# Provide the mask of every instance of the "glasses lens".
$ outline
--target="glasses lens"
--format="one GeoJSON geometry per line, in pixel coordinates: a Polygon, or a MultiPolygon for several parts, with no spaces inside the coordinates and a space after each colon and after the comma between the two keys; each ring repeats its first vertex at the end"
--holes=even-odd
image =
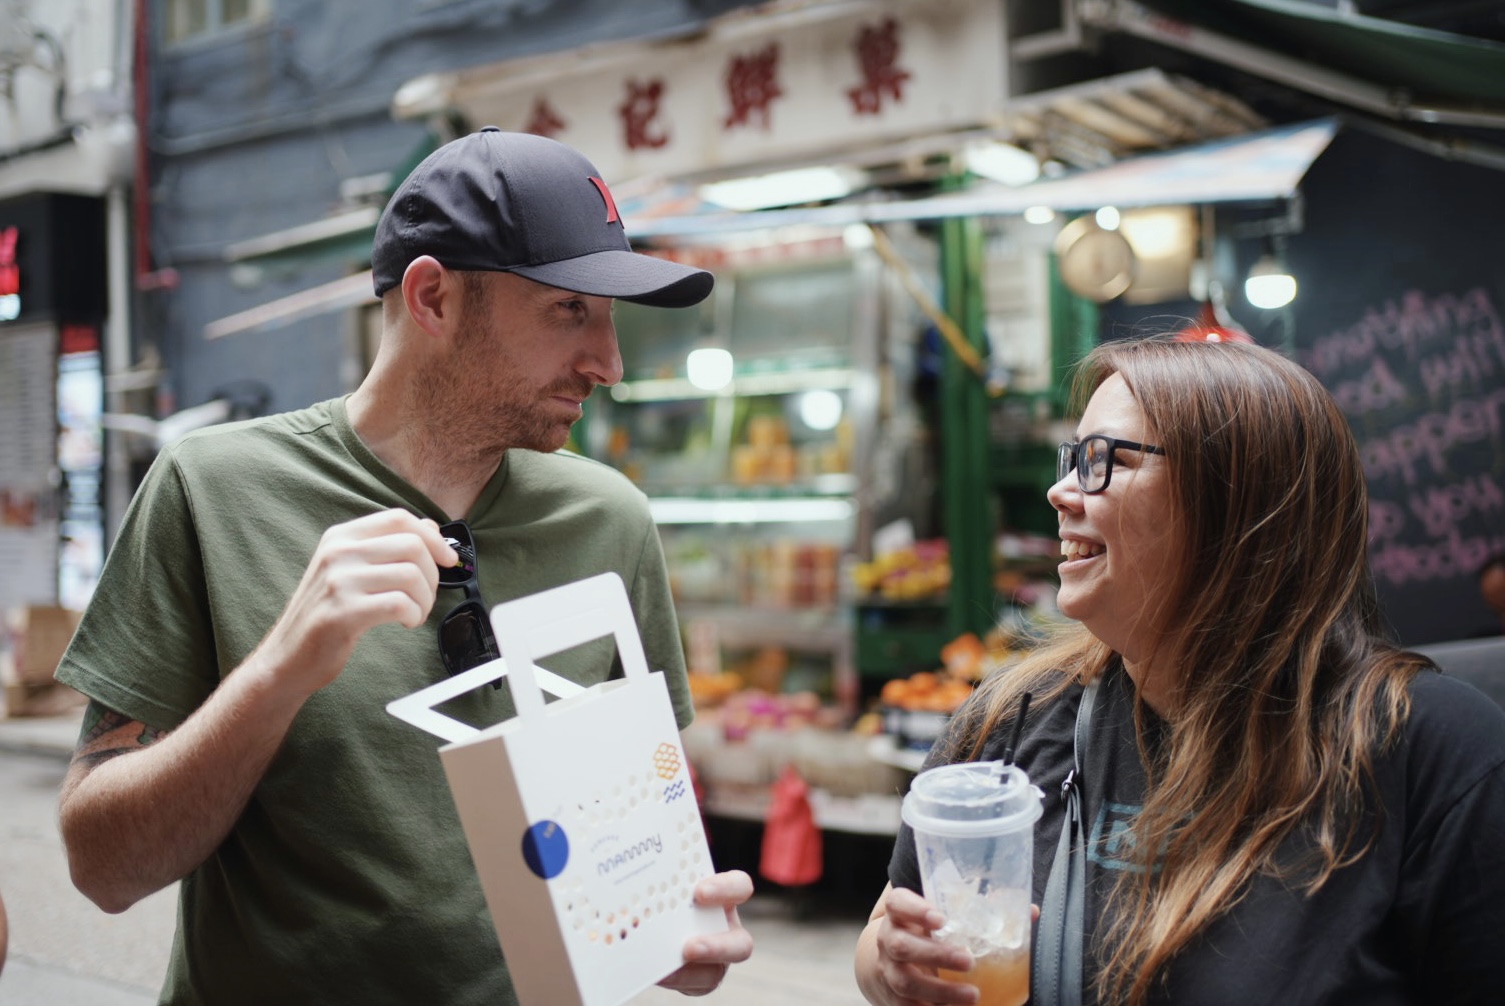
{"type": "Polygon", "coordinates": [[[442,660],[448,673],[454,675],[498,658],[500,654],[480,603],[467,600],[450,612],[440,625],[439,642],[442,660]]]}
{"type": "Polygon", "coordinates": [[[1080,448],[1081,460],[1079,467],[1079,475],[1083,492],[1096,492],[1106,485],[1110,460],[1109,442],[1104,437],[1090,437],[1083,441],[1080,448]]]}
{"type": "Polygon", "coordinates": [[[1075,468],[1076,445],[1068,441],[1059,445],[1058,450],[1057,481],[1061,480],[1075,468]]]}
{"type": "Polygon", "coordinates": [[[474,542],[467,524],[461,520],[440,526],[440,533],[461,558],[457,565],[450,567],[439,567],[439,581],[442,586],[462,586],[475,579],[477,566],[474,542]]]}

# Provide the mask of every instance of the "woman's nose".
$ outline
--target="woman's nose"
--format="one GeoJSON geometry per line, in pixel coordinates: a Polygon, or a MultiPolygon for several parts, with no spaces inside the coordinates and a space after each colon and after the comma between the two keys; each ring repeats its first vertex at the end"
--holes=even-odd
{"type": "Polygon", "coordinates": [[[1069,471],[1055,482],[1047,491],[1047,499],[1053,508],[1061,513],[1080,508],[1082,495],[1075,470],[1069,471]]]}

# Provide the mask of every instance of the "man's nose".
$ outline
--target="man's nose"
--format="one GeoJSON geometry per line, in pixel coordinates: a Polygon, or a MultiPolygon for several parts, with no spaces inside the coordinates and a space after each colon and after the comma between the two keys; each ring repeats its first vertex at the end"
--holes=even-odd
{"type": "Polygon", "coordinates": [[[620,382],[625,372],[613,320],[608,312],[594,328],[586,348],[585,356],[578,369],[598,385],[612,386],[620,382]]]}

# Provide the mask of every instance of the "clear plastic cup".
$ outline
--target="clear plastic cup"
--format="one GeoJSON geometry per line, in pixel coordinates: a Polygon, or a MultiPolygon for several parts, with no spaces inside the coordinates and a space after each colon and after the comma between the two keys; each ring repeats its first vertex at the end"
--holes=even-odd
{"type": "Polygon", "coordinates": [[[916,776],[902,805],[902,818],[913,830],[924,895],[948,920],[935,937],[971,951],[976,963],[970,972],[941,972],[945,978],[975,985],[981,991],[980,1006],[1020,1006],[1029,998],[1033,829],[1043,812],[1042,795],[1022,769],[998,761],[937,766],[916,776]]]}

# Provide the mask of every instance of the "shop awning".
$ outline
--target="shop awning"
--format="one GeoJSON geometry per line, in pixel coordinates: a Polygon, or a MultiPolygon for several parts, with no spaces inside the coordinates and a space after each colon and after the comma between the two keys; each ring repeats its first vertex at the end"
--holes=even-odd
{"type": "Polygon", "coordinates": [[[323,257],[350,257],[358,259],[369,255],[375,229],[381,213],[381,206],[362,206],[315,221],[230,244],[224,250],[225,259],[232,262],[254,261],[264,263],[279,260],[308,261],[323,257]]]}
{"type": "Polygon", "coordinates": [[[303,319],[378,301],[373,292],[372,272],[368,270],[302,291],[214,321],[205,326],[203,334],[207,340],[243,332],[274,329],[303,319]]]}
{"type": "MultiPolygon", "coordinates": [[[[1015,188],[983,182],[958,193],[894,202],[853,202],[813,208],[738,213],[685,211],[691,207],[708,208],[677,187],[666,187],[661,198],[645,197],[621,204],[632,237],[705,237],[734,232],[801,225],[835,227],[853,224],[937,219],[961,216],[1016,215],[1035,205],[1062,211],[1090,210],[1111,204],[1118,207],[1271,201],[1293,197],[1306,171],[1332,140],[1338,126],[1334,120],[1321,120],[1125,160],[1110,166],[1015,188]]],[[[369,270],[216,320],[205,327],[204,336],[211,339],[242,332],[272,329],[323,313],[375,302],[369,270]]]]}
{"type": "MultiPolygon", "coordinates": [[[[812,208],[739,213],[711,212],[657,217],[650,208],[639,217],[624,207],[624,216],[634,237],[704,236],[724,232],[802,225],[834,226],[965,216],[1016,215],[1035,205],[1062,211],[1092,210],[1109,205],[1121,207],[1268,201],[1293,197],[1305,172],[1331,141],[1338,127],[1334,120],[1321,120],[1170,151],[1127,159],[1106,167],[1019,187],[1009,187],[991,183],[975,185],[962,192],[897,202],[856,202],[812,208]]],[[[674,192],[667,198],[682,199],[682,193],[674,192]]]]}
{"type": "Polygon", "coordinates": [[[1131,34],[1386,117],[1402,121],[1505,128],[1505,44],[1366,16],[1298,0],[1104,0],[1076,8],[1082,22],[1094,28],[1131,34]]]}

